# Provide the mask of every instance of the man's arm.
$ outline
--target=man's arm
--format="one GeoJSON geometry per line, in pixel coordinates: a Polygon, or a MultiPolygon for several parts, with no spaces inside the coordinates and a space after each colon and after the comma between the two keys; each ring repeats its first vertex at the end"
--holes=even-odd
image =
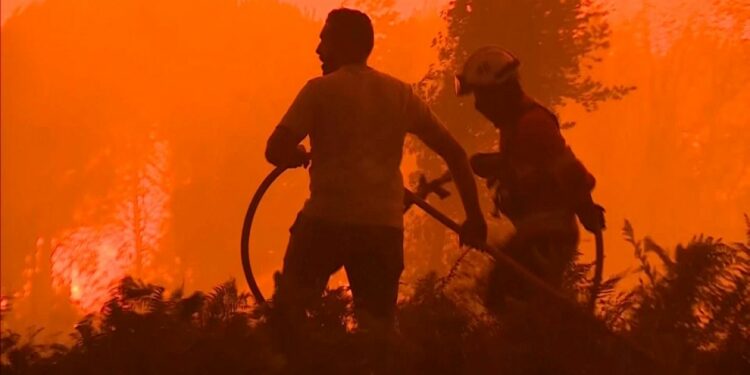
{"type": "Polygon", "coordinates": [[[467,219],[474,218],[483,217],[479,203],[476,185],[473,176],[466,153],[460,145],[450,134],[444,127],[433,127],[422,129],[414,134],[432,150],[444,159],[448,167],[455,182],[463,203],[467,219]]]}
{"type": "Polygon", "coordinates": [[[267,160],[275,166],[290,168],[302,166],[308,167],[309,161],[309,156],[304,147],[300,143],[312,130],[316,116],[316,98],[313,81],[309,81],[300,91],[276,128],[268,139],[265,155],[267,160]]]}
{"type": "Polygon", "coordinates": [[[415,135],[431,149],[443,158],[449,169],[459,192],[466,214],[466,218],[461,235],[461,242],[476,246],[486,241],[487,231],[486,223],[480,207],[476,185],[466,153],[462,147],[422,101],[415,97],[412,103],[412,108],[415,121],[409,132],[415,135]]]}
{"type": "Polygon", "coordinates": [[[469,161],[473,171],[478,176],[489,180],[497,177],[498,171],[502,168],[503,156],[500,152],[493,152],[491,153],[477,153],[472,156],[469,161]]]}
{"type": "Polygon", "coordinates": [[[309,157],[303,145],[299,144],[304,137],[301,138],[293,133],[289,128],[282,126],[278,126],[269,138],[267,144],[265,155],[268,162],[278,167],[293,168],[301,166],[307,167],[309,163],[309,157]]]}
{"type": "Polygon", "coordinates": [[[477,246],[486,242],[487,230],[486,223],[479,204],[476,185],[466,153],[463,149],[444,127],[426,127],[415,133],[428,147],[442,157],[448,166],[460,195],[466,215],[466,219],[461,234],[461,243],[477,246]]]}

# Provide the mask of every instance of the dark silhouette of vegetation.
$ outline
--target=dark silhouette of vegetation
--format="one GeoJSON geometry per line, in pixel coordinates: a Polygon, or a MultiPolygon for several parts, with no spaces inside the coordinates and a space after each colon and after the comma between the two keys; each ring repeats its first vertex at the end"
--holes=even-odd
{"type": "MultiPolygon", "coordinates": [[[[747,243],[730,243],[701,235],[669,252],[647,237],[639,240],[628,222],[624,228],[625,239],[632,244],[640,266],[636,272],[641,281],[632,289],[619,286],[624,274],[611,278],[602,292],[604,304],[595,317],[617,336],[593,328],[595,321],[573,316],[547,301],[514,301],[507,310],[494,316],[470,300],[481,293],[481,285],[468,288],[444,288],[445,280],[431,273],[417,282],[414,295],[399,304],[399,333],[389,338],[391,345],[387,363],[388,373],[511,374],[596,374],[605,372],[615,374],[653,373],[746,374],[750,369],[750,220],[747,243]],[[663,368],[655,372],[638,350],[643,350],[663,368]]],[[[305,369],[319,373],[368,373],[368,338],[355,330],[350,297],[345,287],[326,291],[319,305],[310,311],[300,363],[291,363],[272,348],[273,336],[266,322],[273,312],[272,306],[255,306],[247,293],[240,292],[232,280],[218,286],[210,292],[185,295],[180,289],[166,294],[164,288],[125,277],[98,314],[87,316],[77,324],[72,346],[34,343],[35,330],[25,337],[7,330],[2,333],[2,374],[209,374],[288,373],[290,369],[305,369]]],[[[566,288],[572,298],[585,295],[587,265],[571,267],[566,288]]],[[[482,278],[459,273],[451,274],[451,283],[462,277],[482,278]]]]}
{"type": "Polygon", "coordinates": [[[600,52],[609,48],[610,27],[605,17],[607,13],[601,3],[579,0],[566,2],[543,0],[519,2],[480,0],[454,0],[443,16],[449,27],[437,37],[436,44],[440,52],[440,65],[434,68],[427,80],[438,80],[435,93],[437,104],[456,106],[452,86],[454,74],[472,52],[486,45],[498,45],[511,51],[522,61],[522,74],[524,86],[535,98],[545,105],[553,107],[563,104],[566,99],[580,103],[589,110],[596,109],[598,103],[611,99],[619,99],[633,88],[620,85],[608,86],[590,76],[593,65],[601,61],[600,52]]]}

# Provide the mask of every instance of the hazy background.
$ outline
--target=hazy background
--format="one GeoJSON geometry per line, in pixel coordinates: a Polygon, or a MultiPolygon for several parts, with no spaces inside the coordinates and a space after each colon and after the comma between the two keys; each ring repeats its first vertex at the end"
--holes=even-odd
{"type": "MultiPolygon", "coordinates": [[[[242,280],[238,246],[243,213],[256,186],[270,169],[262,157],[265,140],[304,81],[320,73],[314,50],[325,13],[341,1],[288,0],[102,1],[70,0],[2,1],[2,294],[14,309],[2,325],[43,325],[59,330],[68,329],[81,314],[98,309],[113,282],[128,273],[173,287],[204,290],[231,277],[242,280]]],[[[750,84],[747,6],[724,11],[725,1],[610,1],[604,2],[612,32],[609,47],[591,73],[605,83],[634,85],[638,88],[620,101],[607,101],[591,113],[572,103],[556,108],[563,120],[577,123],[563,134],[599,181],[594,197],[607,208],[607,274],[621,272],[634,265],[631,249],[621,240],[620,228],[627,217],[639,234],[648,234],[667,247],[701,233],[738,241],[744,239],[744,212],[750,212],[750,111],[750,84]]],[[[431,40],[446,27],[439,14],[446,1],[386,0],[360,3],[373,16],[378,37],[371,64],[406,81],[419,82],[438,59],[431,40]]],[[[307,174],[295,170],[284,175],[265,198],[252,239],[254,266],[263,289],[270,294],[272,273],[279,268],[289,226],[306,195],[307,174]]],[[[405,283],[429,270],[415,266],[425,254],[409,247],[405,283]]],[[[594,241],[585,235],[580,249],[590,261],[594,241]]],[[[417,168],[412,154],[403,163],[407,174],[417,168]]],[[[420,216],[416,212],[407,217],[407,226],[420,216]]],[[[449,262],[456,255],[448,250],[445,257],[449,262]]]]}

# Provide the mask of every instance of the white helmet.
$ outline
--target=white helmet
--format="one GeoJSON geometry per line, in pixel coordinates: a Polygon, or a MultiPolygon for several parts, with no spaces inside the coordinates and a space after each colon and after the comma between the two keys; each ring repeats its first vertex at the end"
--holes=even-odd
{"type": "Polygon", "coordinates": [[[463,71],[455,76],[455,84],[456,94],[460,96],[466,95],[473,92],[476,87],[501,84],[513,77],[517,77],[520,62],[513,54],[502,48],[495,46],[487,46],[479,49],[469,56],[463,67],[463,71]]]}

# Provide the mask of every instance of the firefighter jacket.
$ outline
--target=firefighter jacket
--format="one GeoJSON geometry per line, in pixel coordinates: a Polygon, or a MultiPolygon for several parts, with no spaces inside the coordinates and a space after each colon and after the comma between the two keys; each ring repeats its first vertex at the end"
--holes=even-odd
{"type": "Polygon", "coordinates": [[[577,158],[562,136],[557,118],[548,110],[536,102],[529,102],[511,122],[501,127],[500,142],[500,152],[491,154],[478,154],[472,157],[472,166],[476,174],[486,179],[494,189],[496,209],[514,221],[522,220],[532,215],[551,213],[559,213],[566,217],[576,214],[587,229],[592,230],[599,225],[603,226],[603,219],[601,207],[595,205],[591,197],[591,192],[595,185],[595,179],[577,158]]]}

